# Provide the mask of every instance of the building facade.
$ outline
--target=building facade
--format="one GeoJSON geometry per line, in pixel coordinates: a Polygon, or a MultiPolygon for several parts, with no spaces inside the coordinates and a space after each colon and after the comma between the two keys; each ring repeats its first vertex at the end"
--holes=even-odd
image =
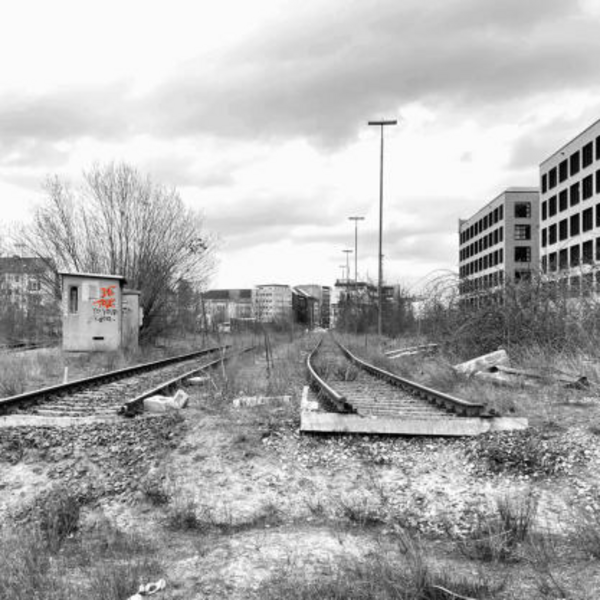
{"type": "Polygon", "coordinates": [[[539,192],[537,188],[521,187],[511,187],[503,192],[469,218],[459,221],[459,291],[462,300],[474,301],[501,289],[507,281],[517,282],[530,279],[532,272],[539,270],[539,192]]]}
{"type": "Polygon", "coordinates": [[[316,284],[304,284],[295,286],[295,290],[300,290],[313,297],[315,301],[313,310],[312,323],[315,327],[329,328],[331,316],[331,288],[328,286],[323,286],[316,284]]]}
{"type": "Polygon", "coordinates": [[[203,315],[203,319],[207,328],[213,328],[225,323],[230,323],[234,320],[249,320],[253,318],[252,289],[219,289],[217,290],[210,290],[202,294],[203,315]]]}
{"type": "Polygon", "coordinates": [[[33,340],[57,337],[60,329],[60,317],[58,307],[58,278],[51,260],[35,257],[15,256],[0,257],[0,327],[1,331],[0,342],[20,340],[33,340]]]}
{"type": "Polygon", "coordinates": [[[541,193],[540,216],[541,269],[552,279],[559,279],[568,285],[570,294],[574,296],[600,290],[600,208],[600,119],[560,148],[540,164],[540,185],[541,193]]]}
{"type": "Polygon", "coordinates": [[[269,323],[280,321],[289,321],[292,317],[293,313],[292,296],[292,290],[290,286],[283,284],[270,284],[266,285],[258,285],[252,291],[252,297],[253,315],[258,322],[269,323]]]}

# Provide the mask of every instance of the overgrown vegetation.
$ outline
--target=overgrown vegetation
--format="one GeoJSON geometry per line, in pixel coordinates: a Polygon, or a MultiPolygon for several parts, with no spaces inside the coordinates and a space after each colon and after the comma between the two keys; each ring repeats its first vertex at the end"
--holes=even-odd
{"type": "Polygon", "coordinates": [[[479,436],[473,443],[468,452],[472,459],[481,466],[482,470],[494,473],[508,473],[538,477],[558,475],[564,472],[567,468],[576,464],[583,464],[587,461],[588,453],[581,443],[560,432],[549,431],[533,428],[519,431],[491,433],[479,436]]]}

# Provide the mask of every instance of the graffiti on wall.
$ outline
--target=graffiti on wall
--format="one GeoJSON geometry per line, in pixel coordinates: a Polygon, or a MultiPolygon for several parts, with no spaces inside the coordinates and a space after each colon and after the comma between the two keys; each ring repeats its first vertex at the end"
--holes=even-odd
{"type": "Polygon", "coordinates": [[[117,316],[116,299],[114,289],[116,288],[115,284],[110,286],[100,288],[100,298],[93,302],[93,310],[94,320],[100,322],[111,322],[117,320],[117,316]]]}

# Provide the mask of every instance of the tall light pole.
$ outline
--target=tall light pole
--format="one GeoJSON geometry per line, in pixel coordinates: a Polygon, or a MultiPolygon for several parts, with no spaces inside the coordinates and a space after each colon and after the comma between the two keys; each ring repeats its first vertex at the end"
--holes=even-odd
{"type": "Polygon", "coordinates": [[[369,121],[368,126],[379,126],[381,135],[380,150],[380,184],[379,219],[379,226],[378,279],[378,335],[382,336],[382,314],[383,310],[382,291],[383,267],[382,242],[383,214],[383,169],[384,147],[384,127],[387,126],[397,125],[397,120],[380,120],[376,121],[369,121]]]}
{"type": "Polygon", "coordinates": [[[347,290],[349,286],[350,273],[349,268],[349,254],[353,252],[351,249],[344,249],[343,252],[346,253],[346,280],[347,290]]]}
{"type": "Polygon", "coordinates": [[[356,216],[352,216],[347,219],[352,220],[355,222],[355,247],[354,251],[355,257],[355,289],[357,286],[358,281],[357,272],[358,257],[357,244],[357,240],[358,220],[364,220],[364,217],[356,216]]]}

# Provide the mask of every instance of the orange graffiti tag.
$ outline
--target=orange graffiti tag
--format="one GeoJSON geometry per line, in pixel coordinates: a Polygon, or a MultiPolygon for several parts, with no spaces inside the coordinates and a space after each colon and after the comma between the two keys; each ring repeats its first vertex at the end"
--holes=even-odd
{"type": "Polygon", "coordinates": [[[101,287],[101,298],[92,303],[103,308],[115,308],[115,303],[116,299],[114,296],[114,288],[117,287],[113,285],[108,287],[101,287]]]}

